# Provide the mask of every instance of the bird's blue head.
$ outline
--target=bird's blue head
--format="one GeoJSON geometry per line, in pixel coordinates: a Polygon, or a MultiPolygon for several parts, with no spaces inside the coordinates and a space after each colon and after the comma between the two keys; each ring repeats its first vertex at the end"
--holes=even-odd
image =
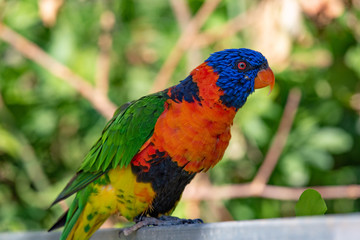
{"type": "Polygon", "coordinates": [[[216,85],[223,91],[223,95],[220,98],[221,102],[228,107],[234,107],[238,109],[245,103],[248,96],[257,88],[261,88],[270,85],[271,90],[275,82],[274,74],[269,67],[266,58],[259,52],[244,48],[238,49],[228,49],[214,53],[205,61],[207,65],[212,67],[215,73],[219,75],[216,85]]]}

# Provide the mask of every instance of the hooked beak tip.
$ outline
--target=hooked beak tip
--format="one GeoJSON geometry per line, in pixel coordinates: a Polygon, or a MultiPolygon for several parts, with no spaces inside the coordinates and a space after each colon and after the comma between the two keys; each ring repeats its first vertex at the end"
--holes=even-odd
{"type": "Polygon", "coordinates": [[[254,88],[256,89],[263,88],[269,85],[270,89],[269,95],[270,94],[274,87],[275,83],[275,79],[274,74],[269,66],[268,68],[260,70],[257,75],[255,79],[255,83],[254,88]]]}

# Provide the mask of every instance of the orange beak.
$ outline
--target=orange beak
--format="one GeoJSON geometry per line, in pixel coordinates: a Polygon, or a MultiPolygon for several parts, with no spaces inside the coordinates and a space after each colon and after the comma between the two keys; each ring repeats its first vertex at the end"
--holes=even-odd
{"type": "Polygon", "coordinates": [[[270,86],[270,90],[269,94],[272,91],[275,83],[275,79],[274,74],[269,66],[268,68],[260,70],[257,75],[255,79],[255,83],[254,88],[257,89],[262,88],[268,86],[270,86]]]}

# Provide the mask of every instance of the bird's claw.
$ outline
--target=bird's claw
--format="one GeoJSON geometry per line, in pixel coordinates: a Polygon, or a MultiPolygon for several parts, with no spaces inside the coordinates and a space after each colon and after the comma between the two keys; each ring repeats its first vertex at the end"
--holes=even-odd
{"type": "Polygon", "coordinates": [[[160,216],[158,219],[162,221],[167,225],[173,225],[190,224],[202,224],[203,222],[203,220],[201,219],[183,219],[175,217],[169,216],[167,216],[163,215],[165,216],[160,216]]]}

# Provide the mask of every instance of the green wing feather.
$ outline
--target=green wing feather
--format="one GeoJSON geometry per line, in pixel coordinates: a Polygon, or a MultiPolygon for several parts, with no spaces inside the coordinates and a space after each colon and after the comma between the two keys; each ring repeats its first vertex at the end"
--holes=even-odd
{"type": "Polygon", "coordinates": [[[123,110],[117,113],[105,128],[101,137],[85,158],[80,169],[89,172],[105,171],[110,168],[114,168],[118,166],[124,167],[128,165],[144,143],[151,137],[156,122],[161,113],[164,111],[164,105],[166,98],[163,93],[159,93],[155,94],[149,95],[131,103],[123,110]]]}
{"type": "Polygon", "coordinates": [[[161,92],[140,98],[139,100],[128,103],[119,108],[104,129],[101,137],[91,149],[85,158],[79,171],[68,184],[55,200],[52,205],[66,198],[82,189],[90,183],[94,181],[110,169],[118,166],[125,167],[130,163],[132,159],[137,153],[144,143],[150,138],[153,133],[155,124],[159,116],[164,110],[164,104],[167,98],[163,91],[161,92]]]}
{"type": "Polygon", "coordinates": [[[97,172],[88,172],[80,171],[76,173],[76,174],[69,182],[64,189],[58,196],[55,200],[51,205],[52,206],[58,202],[64,199],[65,199],[73,194],[86,186],[90,183],[94,181],[105,173],[101,171],[97,172]]]}

